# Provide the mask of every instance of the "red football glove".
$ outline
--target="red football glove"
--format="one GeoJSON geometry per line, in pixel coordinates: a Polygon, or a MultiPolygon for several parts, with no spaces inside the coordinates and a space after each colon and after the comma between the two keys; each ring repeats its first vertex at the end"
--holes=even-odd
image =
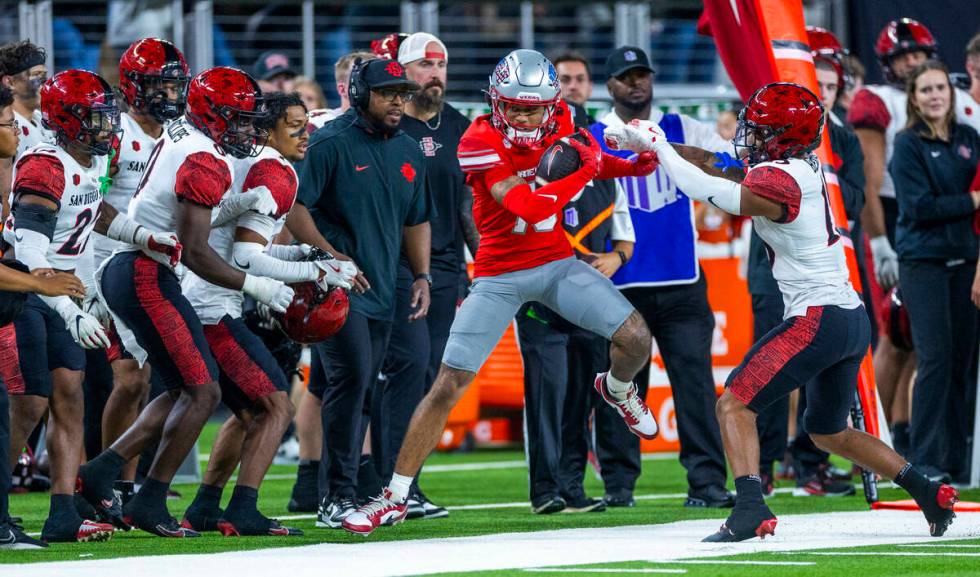
{"type": "Polygon", "coordinates": [[[616,156],[607,154],[603,154],[602,161],[602,169],[598,176],[602,180],[630,176],[640,177],[649,175],[657,168],[659,161],[655,152],[649,151],[645,151],[640,153],[636,160],[632,161],[616,156]]]}
{"type": "Polygon", "coordinates": [[[180,261],[182,250],[182,245],[174,234],[166,235],[159,233],[151,234],[147,242],[147,249],[151,251],[169,256],[170,267],[175,267],[180,261]]]}
{"type": "Polygon", "coordinates": [[[586,138],[589,144],[584,144],[573,138],[568,138],[567,141],[579,154],[582,164],[581,168],[576,172],[580,172],[582,177],[587,177],[585,181],[590,180],[599,174],[602,169],[603,159],[603,153],[601,147],[588,130],[584,128],[579,128],[578,134],[586,138]]]}

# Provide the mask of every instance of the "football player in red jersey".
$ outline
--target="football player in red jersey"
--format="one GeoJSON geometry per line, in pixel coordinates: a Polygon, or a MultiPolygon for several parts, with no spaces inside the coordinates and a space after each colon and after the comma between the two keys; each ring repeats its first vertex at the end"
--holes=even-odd
{"type": "Polygon", "coordinates": [[[459,141],[458,156],[474,195],[474,217],[481,239],[475,262],[475,282],[454,321],[437,378],[414,413],[388,487],[381,494],[343,520],[345,530],[366,536],[380,525],[402,522],[407,513],[406,499],[413,477],[437,442],[447,418],[521,306],[528,301],[539,301],[570,321],[611,340],[612,368],[596,377],[595,386],[600,395],[622,415],[629,429],[642,438],[654,438],[659,426],[631,382],[650,355],[651,337],[643,319],[603,274],[575,257],[556,216],[569,200],[584,189],[593,178],[648,175],[657,166],[654,154],[643,154],[634,162],[602,154],[599,145],[585,131],[586,143],[568,137],[574,133],[570,111],[560,97],[560,87],[554,66],[541,54],[532,50],[515,50],[499,62],[490,77],[489,96],[492,112],[475,120],[459,141]],[[582,167],[567,176],[535,189],[535,170],[544,152],[561,138],[579,153],[582,167]]]}
{"type": "Polygon", "coordinates": [[[819,161],[812,153],[820,143],[825,114],[819,99],[805,87],[790,83],[772,83],[757,90],[741,112],[735,142],[736,150],[745,148],[748,171],[704,170],[683,158],[656,124],[644,121],[605,130],[606,141],[612,148],[655,152],[673,180],[692,197],[735,215],[752,216],[755,229],[767,246],[775,278],[783,295],[786,310],[783,322],[754,345],[740,365],[730,375],[716,409],[737,492],[735,508],[719,531],[703,540],[709,542],[733,542],[774,534],[777,520],[764,501],[759,470],[759,442],[756,426],[756,414],[807,382],[805,428],[819,447],[892,479],[910,494],[924,513],[932,536],[942,536],[952,521],[958,493],[952,486],[932,481],[877,438],[847,425],[859,368],[869,346],[870,324],[860,299],[850,283],[843,247],[827,199],[819,161]]]}

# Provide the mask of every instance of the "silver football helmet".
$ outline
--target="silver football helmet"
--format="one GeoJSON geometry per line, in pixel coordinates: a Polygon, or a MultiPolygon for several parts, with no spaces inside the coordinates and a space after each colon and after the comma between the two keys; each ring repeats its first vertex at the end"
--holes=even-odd
{"type": "Polygon", "coordinates": [[[534,50],[520,49],[511,52],[498,63],[489,79],[489,95],[491,107],[491,116],[493,124],[512,145],[524,147],[534,147],[557,128],[556,108],[560,97],[560,86],[555,67],[545,56],[534,50]],[[535,125],[520,125],[509,122],[506,117],[506,106],[513,104],[545,107],[545,114],[540,123],[535,125]]]}

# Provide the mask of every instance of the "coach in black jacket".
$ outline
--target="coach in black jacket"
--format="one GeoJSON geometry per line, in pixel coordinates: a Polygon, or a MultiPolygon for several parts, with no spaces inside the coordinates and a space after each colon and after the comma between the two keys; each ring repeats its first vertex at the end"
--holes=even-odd
{"type": "Polygon", "coordinates": [[[976,382],[969,373],[976,350],[977,312],[970,300],[971,286],[977,266],[978,240],[972,224],[980,201],[980,191],[970,191],[980,156],[980,138],[973,128],[956,122],[954,94],[944,64],[929,60],[911,74],[908,83],[908,127],[897,134],[889,169],[895,184],[899,210],[896,232],[896,245],[903,296],[909,313],[913,342],[918,358],[910,426],[911,446],[910,459],[930,478],[947,480],[967,474],[967,441],[972,403],[967,403],[976,382]]]}

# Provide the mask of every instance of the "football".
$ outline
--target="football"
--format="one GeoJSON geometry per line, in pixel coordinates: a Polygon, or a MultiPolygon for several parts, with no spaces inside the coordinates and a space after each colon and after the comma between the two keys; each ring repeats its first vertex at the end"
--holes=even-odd
{"type": "Polygon", "coordinates": [[[578,170],[582,165],[581,159],[577,150],[569,144],[568,139],[573,138],[587,145],[586,137],[576,133],[559,140],[546,150],[539,162],[536,171],[536,183],[540,186],[562,179],[578,170]]]}

